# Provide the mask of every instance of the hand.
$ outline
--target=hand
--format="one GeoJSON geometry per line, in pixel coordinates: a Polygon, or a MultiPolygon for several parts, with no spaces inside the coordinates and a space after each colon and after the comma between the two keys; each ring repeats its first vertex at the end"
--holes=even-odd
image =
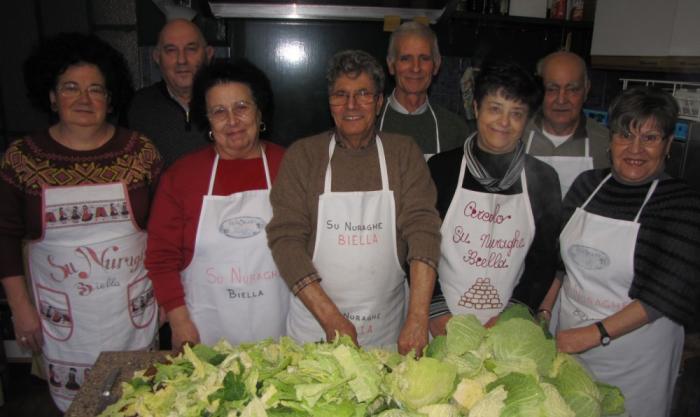
{"type": "Polygon", "coordinates": [[[168,320],[170,323],[172,335],[171,339],[173,350],[180,351],[184,343],[196,344],[200,342],[200,336],[197,327],[191,319],[186,306],[180,306],[168,312],[168,320]]]}
{"type": "Polygon", "coordinates": [[[27,349],[37,353],[41,351],[43,340],[41,322],[35,307],[28,301],[17,304],[13,310],[13,323],[16,340],[19,346],[23,349],[27,349]]]}
{"type": "Polygon", "coordinates": [[[421,356],[424,348],[428,342],[428,319],[427,315],[423,316],[413,315],[409,314],[401,330],[398,340],[398,350],[400,354],[404,355],[413,350],[417,358],[421,356]]]}
{"type": "Polygon", "coordinates": [[[357,339],[357,332],[353,323],[338,312],[339,313],[330,315],[321,325],[326,335],[326,339],[329,343],[334,340],[336,336],[336,332],[340,335],[348,335],[352,340],[355,345],[359,346],[357,339]]]}
{"type": "Polygon", "coordinates": [[[430,319],[429,322],[430,333],[431,333],[433,337],[446,334],[446,326],[447,322],[452,318],[452,314],[447,314],[443,315],[430,319]]]}
{"type": "Polygon", "coordinates": [[[600,341],[600,335],[598,330],[595,325],[590,325],[582,327],[564,330],[557,333],[556,340],[557,349],[562,352],[567,353],[579,353],[590,349],[599,345],[600,341]]]}

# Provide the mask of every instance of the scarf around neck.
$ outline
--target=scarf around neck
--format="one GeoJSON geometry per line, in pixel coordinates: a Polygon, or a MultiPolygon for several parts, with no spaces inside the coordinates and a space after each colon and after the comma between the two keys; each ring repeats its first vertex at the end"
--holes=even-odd
{"type": "Polygon", "coordinates": [[[477,146],[476,142],[477,132],[476,132],[466,139],[464,146],[464,153],[467,167],[471,175],[487,190],[491,192],[500,192],[508,189],[517,181],[524,166],[525,154],[523,143],[519,141],[514,152],[513,157],[503,178],[496,178],[492,177],[477,158],[474,152],[474,147],[477,146]]]}

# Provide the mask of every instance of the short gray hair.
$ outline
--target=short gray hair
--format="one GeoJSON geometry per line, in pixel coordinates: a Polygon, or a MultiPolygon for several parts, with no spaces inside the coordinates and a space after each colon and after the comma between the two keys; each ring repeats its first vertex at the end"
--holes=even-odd
{"type": "Polygon", "coordinates": [[[373,81],[377,94],[383,94],[385,78],[384,70],[375,58],[367,52],[360,50],[344,50],[335,54],[329,61],[326,73],[326,77],[328,84],[328,90],[330,94],[337,79],[341,76],[345,75],[354,78],[363,73],[368,74],[373,81]]]}
{"type": "Polygon", "coordinates": [[[402,24],[391,34],[387,54],[387,62],[394,62],[397,57],[396,42],[399,37],[408,36],[415,36],[420,37],[428,41],[431,45],[431,53],[433,62],[438,63],[441,57],[439,49],[437,36],[435,34],[427,25],[414,21],[410,21],[402,24]]]}
{"type": "Polygon", "coordinates": [[[588,84],[589,81],[588,70],[587,66],[583,58],[582,58],[577,54],[571,52],[565,51],[556,51],[545,56],[538,61],[536,65],[536,71],[537,75],[541,77],[543,76],[544,68],[546,65],[548,60],[556,56],[566,56],[571,58],[577,61],[581,68],[583,73],[584,80],[584,84],[588,84]]]}

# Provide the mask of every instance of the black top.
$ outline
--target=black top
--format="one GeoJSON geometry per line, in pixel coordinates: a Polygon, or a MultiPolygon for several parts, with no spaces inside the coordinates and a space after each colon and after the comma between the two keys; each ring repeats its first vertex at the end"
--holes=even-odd
{"type": "MultiPolygon", "coordinates": [[[[558,177],[553,167],[526,154],[524,165],[529,197],[535,224],[535,235],[525,259],[525,268],[522,276],[512,295],[512,300],[524,303],[535,311],[549,288],[555,275],[558,263],[558,236],[561,219],[561,195],[558,177]]],[[[441,217],[444,218],[456,190],[461,162],[464,154],[463,147],[435,155],[428,162],[429,167],[438,192],[437,208],[441,217]]],[[[513,154],[494,155],[486,153],[475,147],[475,156],[492,177],[502,178],[510,164],[513,154]]],[[[435,317],[449,312],[445,303],[439,283],[436,282],[430,314],[435,317]]],[[[474,179],[466,168],[462,188],[479,192],[489,192],[474,179]]],[[[510,188],[497,193],[507,195],[522,193],[522,185],[519,178],[510,188]]]]}
{"type": "MultiPolygon", "coordinates": [[[[634,253],[634,277],[629,293],[630,298],[639,300],[653,307],[669,318],[686,326],[692,324],[700,305],[700,194],[690,189],[684,181],[663,175],[649,201],[642,211],[639,220],[640,226],[634,253]]],[[[586,207],[585,211],[614,219],[633,220],[642,204],[651,183],[633,186],[623,184],[610,177],[586,207]]],[[[563,224],[567,222],[577,207],[581,206],[600,183],[611,171],[607,169],[586,171],[575,180],[564,201],[563,224]]]]}

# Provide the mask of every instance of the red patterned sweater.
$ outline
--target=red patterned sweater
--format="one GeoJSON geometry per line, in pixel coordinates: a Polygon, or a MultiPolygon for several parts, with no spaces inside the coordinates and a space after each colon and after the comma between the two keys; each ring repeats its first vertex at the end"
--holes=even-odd
{"type": "Polygon", "coordinates": [[[0,278],[24,274],[22,258],[22,241],[36,239],[42,235],[42,209],[41,192],[42,186],[59,186],[101,184],[123,181],[127,187],[135,219],[139,226],[145,229],[150,206],[150,199],[157,184],[163,165],[160,155],[150,140],[135,132],[122,128],[117,128],[112,138],[99,148],[88,151],[76,151],[65,147],[50,137],[48,131],[40,131],[13,142],[6,151],[0,164],[0,251],[0,278]]]}

